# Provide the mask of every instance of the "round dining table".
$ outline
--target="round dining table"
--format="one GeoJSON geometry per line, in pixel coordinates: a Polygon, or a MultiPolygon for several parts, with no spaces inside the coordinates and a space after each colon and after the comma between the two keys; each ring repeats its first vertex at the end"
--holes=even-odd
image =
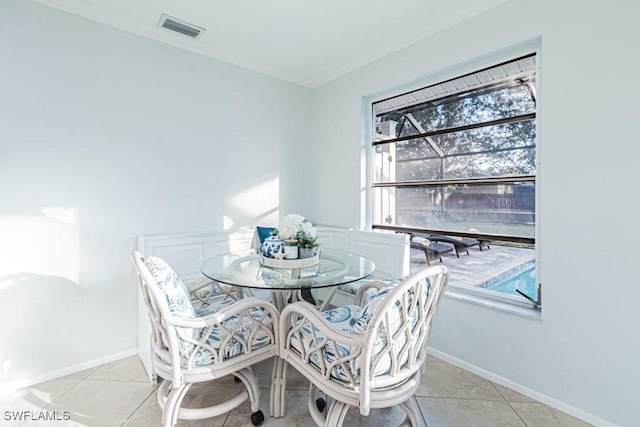
{"type": "MultiPolygon", "coordinates": [[[[254,249],[223,254],[207,259],[201,264],[201,271],[207,277],[217,282],[237,287],[242,295],[242,289],[267,290],[271,292],[271,301],[281,311],[288,303],[304,299],[318,306],[319,310],[325,310],[339,286],[363,279],[374,272],[375,266],[373,261],[361,255],[337,250],[325,249],[321,251],[318,264],[299,267],[273,267],[264,265],[260,255],[254,249]],[[310,290],[320,288],[332,288],[321,304],[316,304],[310,290]]],[[[274,361],[270,400],[270,416],[277,418],[285,416],[286,370],[286,362],[278,357],[274,361]]]]}

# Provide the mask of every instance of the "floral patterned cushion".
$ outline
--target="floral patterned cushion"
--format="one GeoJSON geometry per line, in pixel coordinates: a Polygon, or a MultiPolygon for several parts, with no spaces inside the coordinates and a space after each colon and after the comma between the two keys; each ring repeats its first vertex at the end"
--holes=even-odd
{"type": "Polygon", "coordinates": [[[356,295],[357,291],[363,284],[374,281],[380,281],[384,282],[388,286],[393,286],[401,281],[401,279],[395,280],[390,280],[385,277],[379,277],[374,275],[372,276],[339,286],[339,289],[344,292],[352,295],[356,295]]]}
{"type": "MultiPolygon", "coordinates": [[[[368,291],[368,302],[363,309],[356,305],[349,305],[326,311],[322,313],[326,320],[336,329],[350,335],[365,333],[374,314],[380,310],[380,306],[393,288],[395,283],[378,290],[368,291]]],[[[337,363],[332,367],[331,376],[338,380],[350,382],[350,374],[357,384],[359,381],[360,369],[357,358],[348,359],[352,352],[351,346],[336,343],[328,339],[320,351],[311,352],[310,362],[318,368],[322,365],[319,360],[320,356],[331,365],[339,358],[346,361],[346,363],[337,363]]],[[[391,365],[391,355],[387,349],[387,334],[391,335],[403,323],[402,308],[399,300],[386,316],[389,332],[381,324],[377,330],[373,345],[373,354],[378,355],[376,364],[374,368],[374,375],[383,375],[389,372],[391,365]]],[[[302,345],[307,350],[315,348],[323,342],[325,336],[316,328],[313,332],[308,324],[301,328],[301,334],[292,338],[290,346],[302,353],[302,345]]],[[[401,349],[407,341],[406,335],[398,335],[392,344],[393,349],[401,349]]],[[[410,321],[415,325],[417,321],[417,312],[410,321]]],[[[405,354],[401,356],[405,361],[409,355],[405,354]]]]}
{"type": "MultiPolygon", "coordinates": [[[[364,309],[356,305],[348,305],[325,311],[322,314],[332,327],[349,335],[366,332],[371,315],[376,306],[382,301],[391,288],[384,288],[374,297],[364,309]]],[[[360,368],[357,357],[349,360],[352,350],[351,346],[345,345],[328,340],[319,352],[313,352],[310,357],[310,362],[317,367],[321,365],[319,361],[320,353],[328,364],[333,364],[339,358],[346,361],[345,365],[336,362],[331,371],[331,376],[338,380],[349,382],[352,375],[354,382],[359,383],[360,368]]],[[[310,327],[302,328],[301,339],[292,338],[291,346],[299,351],[301,350],[300,345],[304,345],[306,349],[314,348],[324,339],[324,335],[317,329],[312,332],[310,327]]],[[[391,364],[390,356],[385,354],[380,359],[375,367],[374,375],[382,375],[389,372],[391,364]]],[[[386,346],[386,336],[381,329],[374,340],[374,355],[386,346]]],[[[402,336],[398,338],[400,348],[407,338],[402,336]]]]}
{"type": "MultiPolygon", "coordinates": [[[[196,313],[190,299],[190,295],[185,285],[175,272],[165,261],[160,258],[150,256],[145,259],[145,264],[153,277],[159,290],[163,293],[165,300],[170,312],[176,316],[186,318],[194,318],[196,313]]],[[[187,341],[197,336],[197,332],[192,329],[184,328],[175,328],[179,338],[180,352],[184,354],[192,350],[194,346],[187,341]]]]}
{"type": "Polygon", "coordinates": [[[191,318],[195,317],[195,311],[191,303],[190,295],[186,287],[183,282],[169,265],[164,260],[151,256],[146,258],[145,264],[151,273],[158,287],[165,297],[169,309],[172,314],[181,317],[191,318]]]}
{"type": "MultiPolygon", "coordinates": [[[[322,314],[332,327],[344,333],[351,335],[356,333],[354,327],[360,316],[363,309],[356,305],[347,305],[322,312],[322,314]]],[[[324,358],[327,362],[332,363],[336,360],[336,353],[341,358],[348,358],[351,353],[351,347],[336,343],[328,339],[324,346],[318,351],[312,352],[310,356],[310,362],[314,365],[319,368],[321,364],[319,358],[324,358]]],[[[320,331],[316,329],[312,331],[310,325],[304,325],[301,329],[301,334],[292,337],[291,343],[291,347],[302,353],[302,348],[310,349],[318,346],[324,340],[324,336],[320,331]]],[[[348,375],[340,364],[336,364],[331,371],[331,376],[336,379],[344,381],[348,381],[348,375]]],[[[348,366],[349,371],[355,370],[355,366],[348,366]]],[[[348,365],[353,365],[350,361],[348,365]]]]}
{"type": "MultiPolygon", "coordinates": [[[[202,366],[217,362],[246,352],[250,349],[254,350],[271,342],[270,318],[265,319],[263,309],[256,307],[251,307],[242,313],[231,316],[212,327],[202,329],[176,328],[179,340],[179,349],[183,364],[191,363],[196,366],[202,366]],[[205,338],[202,334],[208,334],[205,338]]],[[[215,283],[207,284],[201,281],[195,284],[194,299],[190,298],[190,294],[184,283],[164,260],[156,257],[148,257],[145,262],[165,300],[170,312],[174,315],[186,318],[202,317],[217,313],[237,302],[236,294],[227,292],[215,283]]]]}
{"type": "MultiPolygon", "coordinates": [[[[213,327],[210,331],[202,330],[198,339],[205,342],[197,351],[193,361],[196,366],[204,366],[242,354],[259,348],[271,343],[270,328],[264,328],[271,325],[270,317],[261,322],[264,316],[263,310],[258,307],[252,307],[242,313],[229,317],[213,327]],[[204,340],[202,334],[209,333],[208,337],[204,340]]],[[[197,310],[197,317],[213,314],[234,304],[235,300],[227,295],[218,295],[207,300],[208,305],[197,310]]]]}
{"type": "MultiPolygon", "coordinates": [[[[384,324],[379,324],[376,333],[376,337],[374,343],[374,354],[375,354],[387,347],[387,336],[396,336],[391,345],[395,349],[399,349],[403,347],[407,340],[406,334],[396,334],[395,332],[402,326],[403,322],[407,321],[403,315],[403,309],[401,300],[397,299],[393,307],[387,312],[384,324]]],[[[354,328],[356,331],[363,332],[367,331],[370,327],[371,318],[381,309],[379,307],[393,287],[392,285],[381,289],[369,298],[359,319],[354,328]]],[[[410,330],[413,330],[418,320],[418,310],[414,310],[412,317],[408,321],[410,330]]],[[[389,354],[382,355],[383,363],[380,365],[388,367],[390,363],[389,354]]],[[[429,279],[423,279],[428,282],[422,287],[426,299],[429,289],[429,279]]],[[[407,360],[408,354],[404,353],[401,364],[407,360]]],[[[414,293],[409,291],[410,298],[409,301],[413,300],[414,293]]]]}
{"type": "MultiPolygon", "coordinates": [[[[359,319],[354,328],[359,332],[366,332],[372,317],[379,309],[380,304],[382,303],[387,295],[393,288],[392,286],[387,286],[379,290],[371,292],[367,292],[367,303],[364,308],[359,319]]],[[[396,322],[400,314],[397,310],[391,310],[391,318],[396,322]]],[[[399,302],[396,306],[399,307],[399,302]]]]}

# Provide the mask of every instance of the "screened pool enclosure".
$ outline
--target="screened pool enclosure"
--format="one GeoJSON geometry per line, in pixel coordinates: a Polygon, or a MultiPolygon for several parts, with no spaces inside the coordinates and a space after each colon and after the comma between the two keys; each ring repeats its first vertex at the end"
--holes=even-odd
{"type": "Polygon", "coordinates": [[[425,235],[436,234],[489,240],[495,244],[532,248],[535,244],[536,196],[536,106],[537,102],[536,79],[536,54],[531,54],[413,91],[373,103],[372,146],[373,228],[418,233],[425,235]]]}

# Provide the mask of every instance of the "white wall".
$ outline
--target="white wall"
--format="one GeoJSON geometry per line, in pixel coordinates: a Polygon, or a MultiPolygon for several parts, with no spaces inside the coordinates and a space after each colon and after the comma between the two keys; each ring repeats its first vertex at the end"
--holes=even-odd
{"type": "Polygon", "coordinates": [[[136,291],[129,257],[136,234],[225,229],[274,222],[281,212],[309,212],[310,198],[300,179],[300,158],[308,158],[309,148],[304,143],[309,124],[310,90],[197,55],[30,2],[0,1],[0,385],[41,379],[74,366],[130,350],[136,346],[136,291]]]}
{"type": "Polygon", "coordinates": [[[376,98],[468,72],[501,58],[505,50],[527,41],[541,41],[538,168],[540,277],[544,287],[544,310],[541,322],[450,299],[445,300],[430,343],[435,349],[540,394],[550,402],[596,424],[640,425],[637,402],[640,374],[637,363],[640,352],[640,321],[637,315],[640,291],[635,264],[640,253],[637,243],[637,160],[640,156],[637,140],[639,86],[637,80],[640,6],[634,1],[544,1],[512,1],[344,76],[314,91],[312,112],[315,139],[312,148],[315,170],[313,211],[319,222],[341,226],[361,226],[366,212],[361,210],[362,180],[357,164],[361,161],[363,138],[363,98],[376,98]]]}
{"type": "Polygon", "coordinates": [[[313,92],[29,2],[11,0],[0,2],[0,376],[1,383],[33,379],[135,347],[135,294],[128,257],[135,234],[215,229],[272,221],[281,212],[312,212],[314,222],[357,227],[364,223],[362,158],[363,130],[363,100],[451,77],[492,61],[501,50],[541,37],[539,212],[540,275],[545,288],[544,320],[534,321],[446,299],[430,344],[443,352],[569,405],[580,415],[623,425],[640,425],[634,398],[640,383],[637,304],[640,298],[637,276],[631,267],[638,253],[635,222],[636,118],[639,87],[633,74],[637,73],[638,6],[632,1],[512,1],[319,88],[313,92]],[[313,178],[295,160],[311,157],[313,178]],[[309,123],[315,136],[307,146],[309,123]],[[303,187],[312,178],[312,195],[303,187]]]}

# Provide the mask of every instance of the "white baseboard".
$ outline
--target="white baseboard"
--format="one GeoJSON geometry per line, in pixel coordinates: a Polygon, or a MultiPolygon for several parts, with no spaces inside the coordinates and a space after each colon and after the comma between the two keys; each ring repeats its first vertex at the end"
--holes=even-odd
{"type": "Polygon", "coordinates": [[[31,378],[11,381],[0,385],[0,395],[8,393],[37,384],[59,378],[101,365],[107,363],[115,361],[138,354],[137,353],[137,348],[133,348],[127,350],[91,360],[65,368],[57,370],[31,378]]]}
{"type": "Polygon", "coordinates": [[[617,427],[617,425],[596,416],[583,410],[579,409],[546,395],[517,383],[511,380],[484,369],[431,347],[427,348],[428,353],[439,359],[473,373],[486,379],[506,387],[549,406],[559,410],[572,416],[598,427],[617,427]]]}

